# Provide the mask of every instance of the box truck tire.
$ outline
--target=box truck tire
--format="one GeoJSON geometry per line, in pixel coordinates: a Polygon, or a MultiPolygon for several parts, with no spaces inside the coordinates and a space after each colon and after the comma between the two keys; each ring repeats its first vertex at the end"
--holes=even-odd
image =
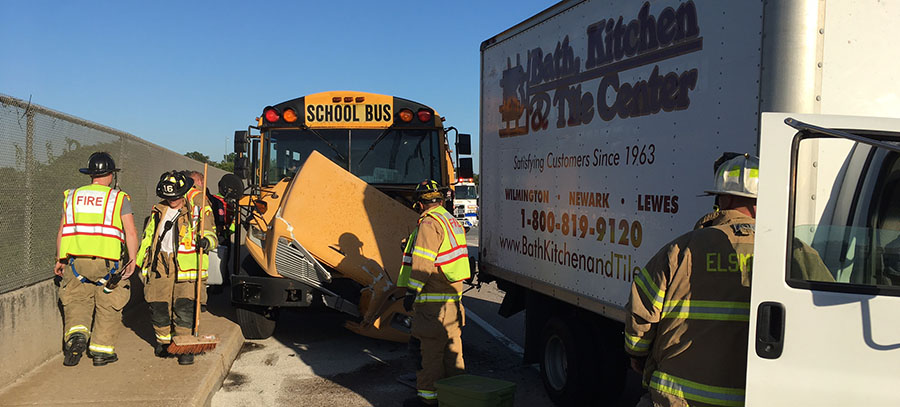
{"type": "Polygon", "coordinates": [[[541,337],[541,356],[540,360],[541,374],[545,389],[552,400],[558,405],[573,405],[578,404],[581,397],[580,393],[587,381],[582,376],[586,370],[583,365],[585,361],[576,337],[580,332],[573,324],[558,317],[551,317],[544,326],[541,337]]]}
{"type": "Polygon", "coordinates": [[[247,305],[238,305],[236,309],[237,322],[241,329],[243,336],[247,339],[265,339],[271,337],[276,327],[279,312],[278,308],[247,305]]]}

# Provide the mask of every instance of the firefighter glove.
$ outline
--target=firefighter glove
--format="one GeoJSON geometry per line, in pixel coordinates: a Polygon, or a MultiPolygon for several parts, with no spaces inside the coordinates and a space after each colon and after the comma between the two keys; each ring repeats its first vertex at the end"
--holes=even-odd
{"type": "Polygon", "coordinates": [[[201,238],[198,243],[198,247],[204,251],[204,252],[208,252],[210,245],[210,240],[207,238],[201,238]]]}
{"type": "Polygon", "coordinates": [[[404,309],[408,312],[412,312],[414,302],[417,295],[417,292],[413,290],[407,290],[406,294],[403,300],[403,305],[404,309]]]}

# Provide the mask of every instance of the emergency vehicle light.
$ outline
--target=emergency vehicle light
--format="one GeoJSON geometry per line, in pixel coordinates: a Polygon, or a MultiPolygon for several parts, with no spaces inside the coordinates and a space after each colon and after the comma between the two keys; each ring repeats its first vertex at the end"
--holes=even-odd
{"type": "Polygon", "coordinates": [[[413,115],[412,111],[408,109],[403,109],[398,112],[398,115],[401,121],[408,123],[412,121],[413,115]]]}
{"type": "Polygon", "coordinates": [[[283,117],[286,122],[291,123],[295,122],[298,118],[296,113],[293,109],[289,108],[287,108],[283,113],[283,117]]]}
{"type": "Polygon", "coordinates": [[[418,119],[422,122],[429,122],[432,118],[432,113],[429,111],[425,109],[420,109],[417,113],[418,119]]]}
{"type": "Polygon", "coordinates": [[[275,108],[269,108],[265,109],[264,114],[266,121],[272,123],[277,122],[280,118],[280,116],[278,112],[275,108]]]}

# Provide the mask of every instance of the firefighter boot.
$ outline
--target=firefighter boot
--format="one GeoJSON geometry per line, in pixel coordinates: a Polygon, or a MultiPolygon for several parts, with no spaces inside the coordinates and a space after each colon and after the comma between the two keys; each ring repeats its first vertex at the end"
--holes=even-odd
{"type": "Polygon", "coordinates": [[[192,354],[182,354],[178,355],[178,361],[179,365],[190,365],[194,363],[194,355],[192,354]]]}
{"type": "Polygon", "coordinates": [[[78,333],[74,333],[66,340],[64,355],[64,366],[74,366],[78,364],[83,354],[87,348],[87,340],[84,334],[78,333]]]}
{"type": "Polygon", "coordinates": [[[167,358],[173,356],[172,354],[168,352],[167,347],[168,349],[169,344],[165,344],[157,343],[154,352],[155,356],[162,358],[167,358]]]}
{"type": "Polygon", "coordinates": [[[108,354],[102,353],[93,353],[93,366],[104,366],[110,363],[116,362],[118,359],[115,353],[108,354]]]}

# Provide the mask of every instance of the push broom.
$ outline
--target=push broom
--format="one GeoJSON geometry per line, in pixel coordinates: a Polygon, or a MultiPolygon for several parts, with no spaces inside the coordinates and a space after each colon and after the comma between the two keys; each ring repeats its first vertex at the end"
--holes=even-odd
{"type": "MultiPolygon", "coordinates": [[[[168,348],[168,352],[172,354],[198,354],[215,349],[218,341],[215,335],[199,335],[200,307],[201,282],[202,266],[202,250],[197,244],[197,270],[195,282],[195,306],[194,321],[192,335],[186,335],[174,336],[168,348]]],[[[206,206],[206,192],[208,164],[204,164],[203,183],[201,190],[202,198],[200,209],[200,226],[197,232],[197,243],[205,237],[202,236],[205,226],[206,215],[204,217],[204,210],[206,206]]]]}

